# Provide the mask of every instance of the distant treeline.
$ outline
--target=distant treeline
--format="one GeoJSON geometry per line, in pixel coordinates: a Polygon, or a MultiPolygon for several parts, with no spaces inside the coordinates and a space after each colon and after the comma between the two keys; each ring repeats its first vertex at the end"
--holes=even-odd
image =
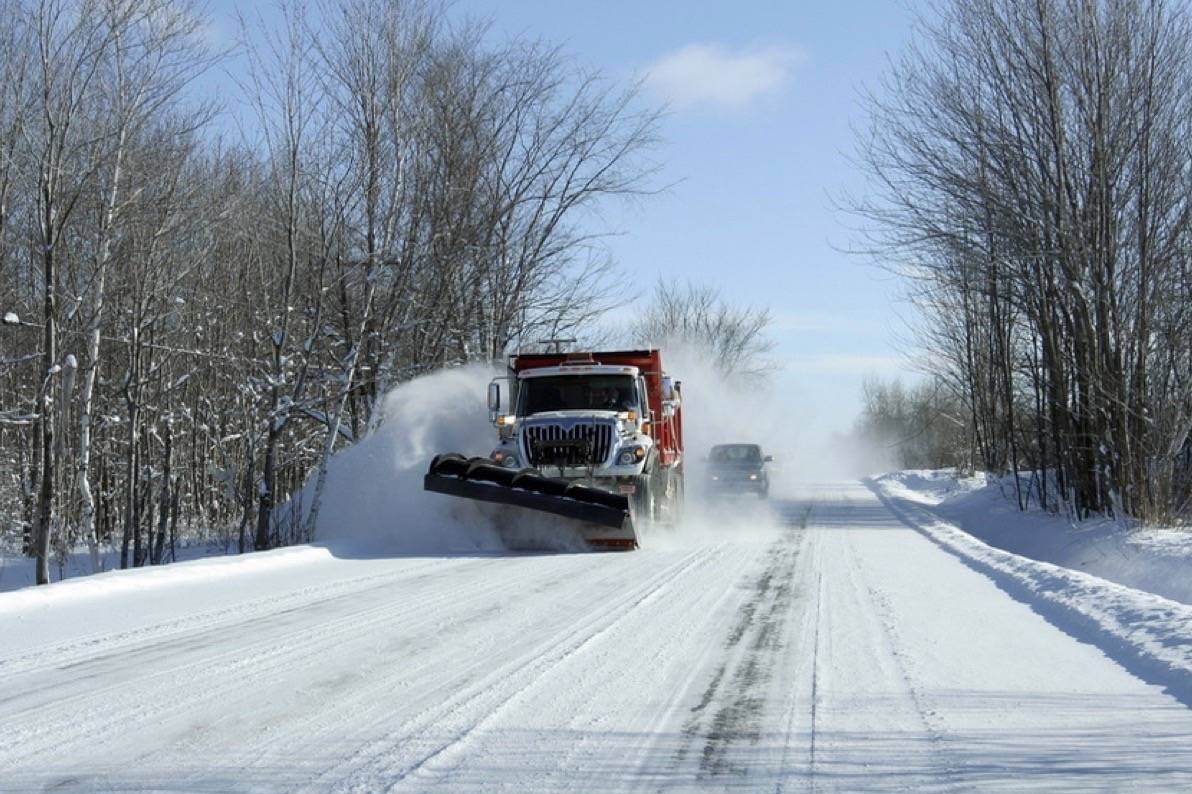
{"type": "Polygon", "coordinates": [[[242,21],[242,46],[227,54],[212,50],[209,21],[187,0],[0,0],[0,466],[0,541],[38,556],[42,582],[54,556],[80,544],[117,544],[121,567],[160,562],[182,532],[215,531],[245,550],[303,539],[310,522],[280,521],[275,508],[324,462],[336,444],[366,433],[388,386],[434,367],[496,357],[519,344],[574,335],[610,304],[609,272],[591,207],[603,199],[640,192],[650,170],[643,157],[655,137],[655,116],[637,109],[633,95],[569,65],[555,50],[535,42],[492,43],[482,28],[451,23],[441,7],[416,0],[336,0],[282,3],[273,16],[242,21]],[[224,99],[240,116],[233,124],[225,107],[197,100],[227,68],[239,87],[224,99]],[[244,129],[234,141],[218,130],[244,129]]]}
{"type": "Polygon", "coordinates": [[[883,92],[870,103],[873,124],[862,154],[879,191],[856,206],[871,222],[875,240],[913,282],[913,295],[925,319],[922,336],[936,379],[965,429],[957,456],[993,473],[1037,472],[1033,497],[1051,509],[1163,519],[1188,511],[1192,473],[1192,35],[1186,5],[1158,0],[949,0],[922,27],[917,45],[894,65],[883,92]]]}

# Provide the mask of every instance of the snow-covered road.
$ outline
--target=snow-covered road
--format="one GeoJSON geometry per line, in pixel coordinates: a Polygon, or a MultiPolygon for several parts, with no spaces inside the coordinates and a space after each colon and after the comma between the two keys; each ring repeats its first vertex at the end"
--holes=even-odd
{"type": "Polygon", "coordinates": [[[796,499],[775,505],[775,526],[665,538],[634,554],[361,558],[309,548],[97,577],[41,590],[0,594],[0,791],[192,791],[515,792],[1192,790],[1192,709],[1128,673],[1094,645],[1079,642],[897,518],[862,484],[810,486],[796,499]]]}

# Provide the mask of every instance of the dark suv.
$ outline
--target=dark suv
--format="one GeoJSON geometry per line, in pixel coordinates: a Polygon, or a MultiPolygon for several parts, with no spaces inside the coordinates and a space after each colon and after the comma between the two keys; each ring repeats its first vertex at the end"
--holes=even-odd
{"type": "Polygon", "coordinates": [[[735,443],[717,445],[712,448],[708,456],[708,476],[707,483],[709,491],[716,493],[754,493],[763,498],[767,498],[770,482],[766,464],[772,461],[772,456],[764,455],[758,444],[735,443]]]}

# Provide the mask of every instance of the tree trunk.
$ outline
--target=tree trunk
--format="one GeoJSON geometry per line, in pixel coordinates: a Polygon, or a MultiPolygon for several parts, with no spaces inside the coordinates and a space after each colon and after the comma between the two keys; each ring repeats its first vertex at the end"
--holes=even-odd
{"type": "Polygon", "coordinates": [[[53,526],[54,490],[56,470],[56,457],[54,453],[54,411],[51,404],[52,384],[57,364],[57,314],[56,295],[57,277],[53,234],[54,220],[52,197],[47,191],[43,191],[44,210],[43,217],[43,268],[44,280],[42,373],[44,379],[41,390],[40,422],[41,462],[41,477],[36,515],[36,526],[34,540],[34,555],[36,559],[36,581],[38,585],[50,583],[48,562],[51,534],[53,526]]]}

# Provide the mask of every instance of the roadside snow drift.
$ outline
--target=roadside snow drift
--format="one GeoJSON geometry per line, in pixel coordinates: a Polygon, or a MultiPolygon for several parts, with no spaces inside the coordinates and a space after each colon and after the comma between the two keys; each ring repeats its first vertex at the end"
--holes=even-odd
{"type": "Polygon", "coordinates": [[[927,506],[926,494],[912,486],[928,484],[900,473],[866,481],[895,515],[941,547],[957,555],[971,567],[987,575],[1010,594],[1032,605],[1039,613],[1071,635],[1095,645],[1139,677],[1162,686],[1186,705],[1192,705],[1192,606],[1148,592],[1121,585],[1093,575],[1025,557],[991,546],[947,521],[927,506]]]}
{"type": "MultiPolygon", "coordinates": [[[[1102,517],[1093,517],[1077,522],[1064,515],[1055,515],[1039,509],[1018,510],[1013,477],[994,479],[982,474],[958,479],[950,470],[909,470],[884,475],[880,479],[884,487],[902,497],[922,505],[941,518],[994,547],[1029,558],[1088,573],[1115,583],[1192,605],[1192,533],[1185,528],[1154,527],[1102,517]]],[[[1020,481],[1024,493],[1033,485],[1025,474],[1020,481]]]]}

